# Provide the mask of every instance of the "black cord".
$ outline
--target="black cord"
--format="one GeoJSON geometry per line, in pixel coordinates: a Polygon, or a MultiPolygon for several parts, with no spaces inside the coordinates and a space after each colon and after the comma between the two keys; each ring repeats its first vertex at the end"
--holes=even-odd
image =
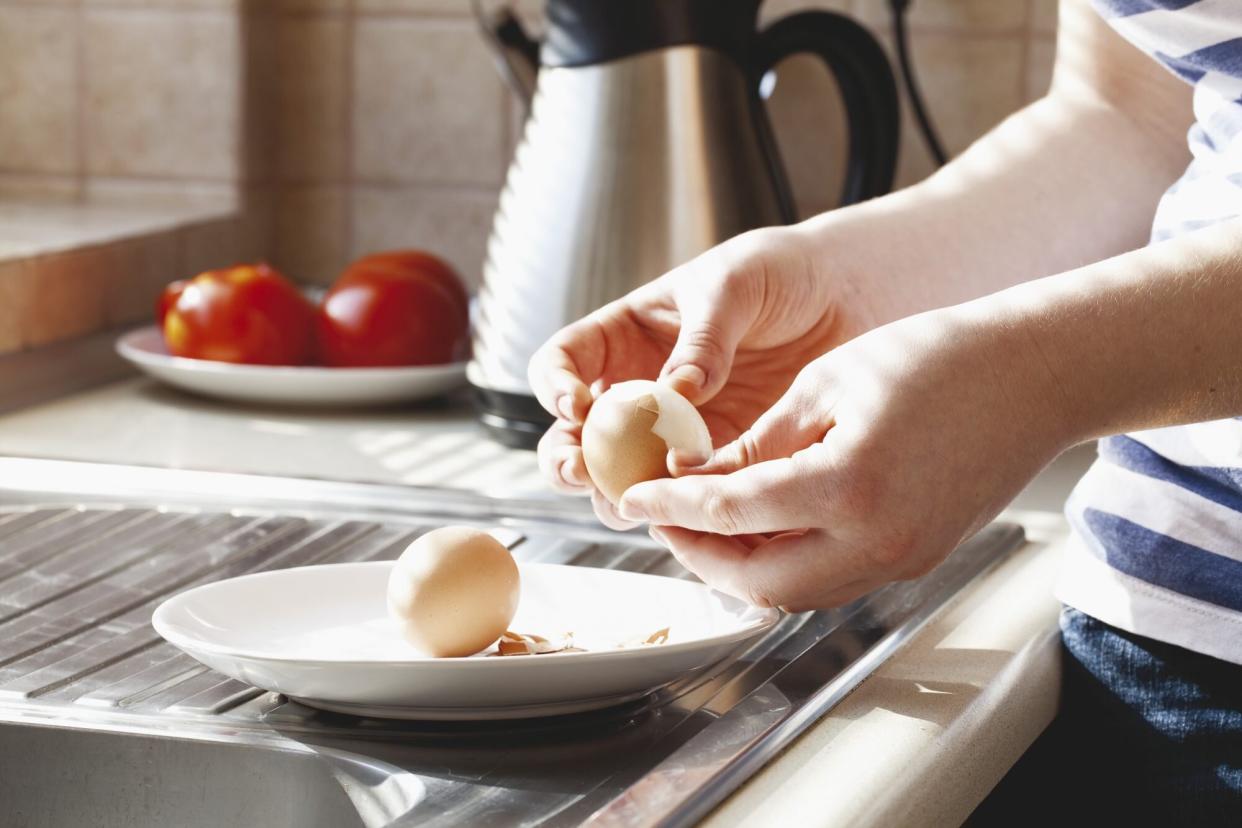
{"type": "Polygon", "coordinates": [[[906,27],[905,14],[911,0],[890,0],[890,5],[893,35],[900,71],[910,104],[930,155],[939,166],[946,163],[947,157],[927,110],[918,86],[909,52],[908,32],[906,27]]]}

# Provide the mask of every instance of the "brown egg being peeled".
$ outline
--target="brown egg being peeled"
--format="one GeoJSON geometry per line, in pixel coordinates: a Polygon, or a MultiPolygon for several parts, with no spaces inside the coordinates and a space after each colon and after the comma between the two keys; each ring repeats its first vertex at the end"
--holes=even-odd
{"type": "Polygon", "coordinates": [[[411,543],[395,563],[388,580],[387,603],[389,616],[401,625],[404,638],[423,654],[436,657],[465,657],[486,649],[507,630],[517,610],[520,594],[520,579],[517,565],[507,548],[488,533],[468,527],[445,527],[428,532],[411,543]]]}
{"type": "Polygon", "coordinates": [[[674,449],[704,457],[711,455],[712,445],[708,428],[696,408],[683,396],[667,386],[648,380],[635,380],[615,384],[594,401],[582,428],[581,443],[585,465],[593,483],[610,502],[617,504],[625,490],[637,483],[669,476],[666,458],[669,450],[674,449]]]}

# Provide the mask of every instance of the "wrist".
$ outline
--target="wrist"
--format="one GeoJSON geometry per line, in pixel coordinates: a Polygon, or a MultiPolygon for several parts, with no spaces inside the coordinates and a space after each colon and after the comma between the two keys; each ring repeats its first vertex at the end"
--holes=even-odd
{"type": "Polygon", "coordinates": [[[825,309],[836,317],[842,343],[898,318],[891,310],[891,291],[887,283],[889,272],[880,267],[857,233],[853,233],[836,220],[843,211],[839,210],[801,223],[789,228],[796,233],[811,276],[824,296],[825,309]]]}
{"type": "Polygon", "coordinates": [[[1022,431],[1023,441],[1045,462],[1091,436],[1081,403],[1085,395],[1074,385],[1081,377],[1069,369],[1064,350],[1057,345],[1053,315],[1050,310],[1012,295],[1016,288],[948,309],[956,319],[956,331],[952,325],[948,336],[975,341],[978,354],[975,369],[980,375],[980,380],[993,383],[997,392],[993,402],[1004,411],[1015,429],[1022,431]]]}

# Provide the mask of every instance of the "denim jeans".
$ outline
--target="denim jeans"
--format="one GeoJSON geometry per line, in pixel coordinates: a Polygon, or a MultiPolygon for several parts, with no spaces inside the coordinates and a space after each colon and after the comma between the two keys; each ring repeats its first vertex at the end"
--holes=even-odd
{"type": "Polygon", "coordinates": [[[1063,679],[1061,705],[1057,718],[970,819],[968,825],[1095,824],[1242,826],[1242,666],[1119,630],[1069,607],[1062,611],[1063,679]]]}

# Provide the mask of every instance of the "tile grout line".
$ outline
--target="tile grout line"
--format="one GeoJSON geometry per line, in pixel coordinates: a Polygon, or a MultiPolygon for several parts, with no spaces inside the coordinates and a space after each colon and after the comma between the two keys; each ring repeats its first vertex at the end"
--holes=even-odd
{"type": "Polygon", "coordinates": [[[248,22],[245,18],[246,6],[240,0],[233,15],[233,36],[237,46],[237,54],[235,60],[236,72],[233,89],[235,101],[233,108],[236,119],[232,132],[231,146],[233,170],[231,176],[234,203],[238,211],[244,210],[245,189],[253,172],[248,158],[249,140],[247,133],[248,124],[249,90],[248,22]]]}
{"type": "Polygon", "coordinates": [[[87,84],[85,67],[86,59],[86,10],[79,6],[74,9],[75,36],[74,53],[75,64],[74,69],[75,100],[74,125],[76,145],[75,152],[75,202],[82,203],[86,201],[88,179],[87,172],[88,155],[87,144],[89,139],[87,125],[87,84]]]}
{"type": "MultiPolygon", "coordinates": [[[[279,146],[273,146],[264,161],[271,166],[269,172],[271,179],[265,186],[255,187],[260,192],[266,191],[267,204],[255,204],[253,191],[250,195],[252,209],[256,212],[265,212],[263,219],[268,225],[264,228],[262,258],[274,262],[279,255],[281,237],[279,219],[281,197],[283,188],[279,146]]],[[[280,36],[283,23],[283,10],[275,8],[272,12],[272,30],[271,35],[277,49],[275,71],[283,76],[280,61],[282,57],[280,36]]],[[[285,126],[282,116],[278,114],[273,129],[278,138],[283,141],[285,126]]],[[[280,83],[278,79],[269,89],[260,86],[260,90],[280,96],[280,83]]],[[[255,134],[250,133],[253,140],[255,134]]]]}
{"type": "Polygon", "coordinates": [[[356,0],[345,0],[344,38],[343,57],[341,70],[344,74],[342,85],[344,98],[342,176],[344,183],[342,196],[343,206],[342,227],[343,243],[342,258],[348,263],[354,256],[357,229],[355,214],[356,200],[355,189],[357,185],[355,163],[356,128],[355,123],[357,112],[355,91],[357,20],[356,0]]]}
{"type": "Polygon", "coordinates": [[[1034,0],[1026,0],[1023,31],[1019,48],[1018,99],[1023,107],[1031,103],[1028,99],[1030,72],[1031,43],[1033,35],[1034,0]]]}

